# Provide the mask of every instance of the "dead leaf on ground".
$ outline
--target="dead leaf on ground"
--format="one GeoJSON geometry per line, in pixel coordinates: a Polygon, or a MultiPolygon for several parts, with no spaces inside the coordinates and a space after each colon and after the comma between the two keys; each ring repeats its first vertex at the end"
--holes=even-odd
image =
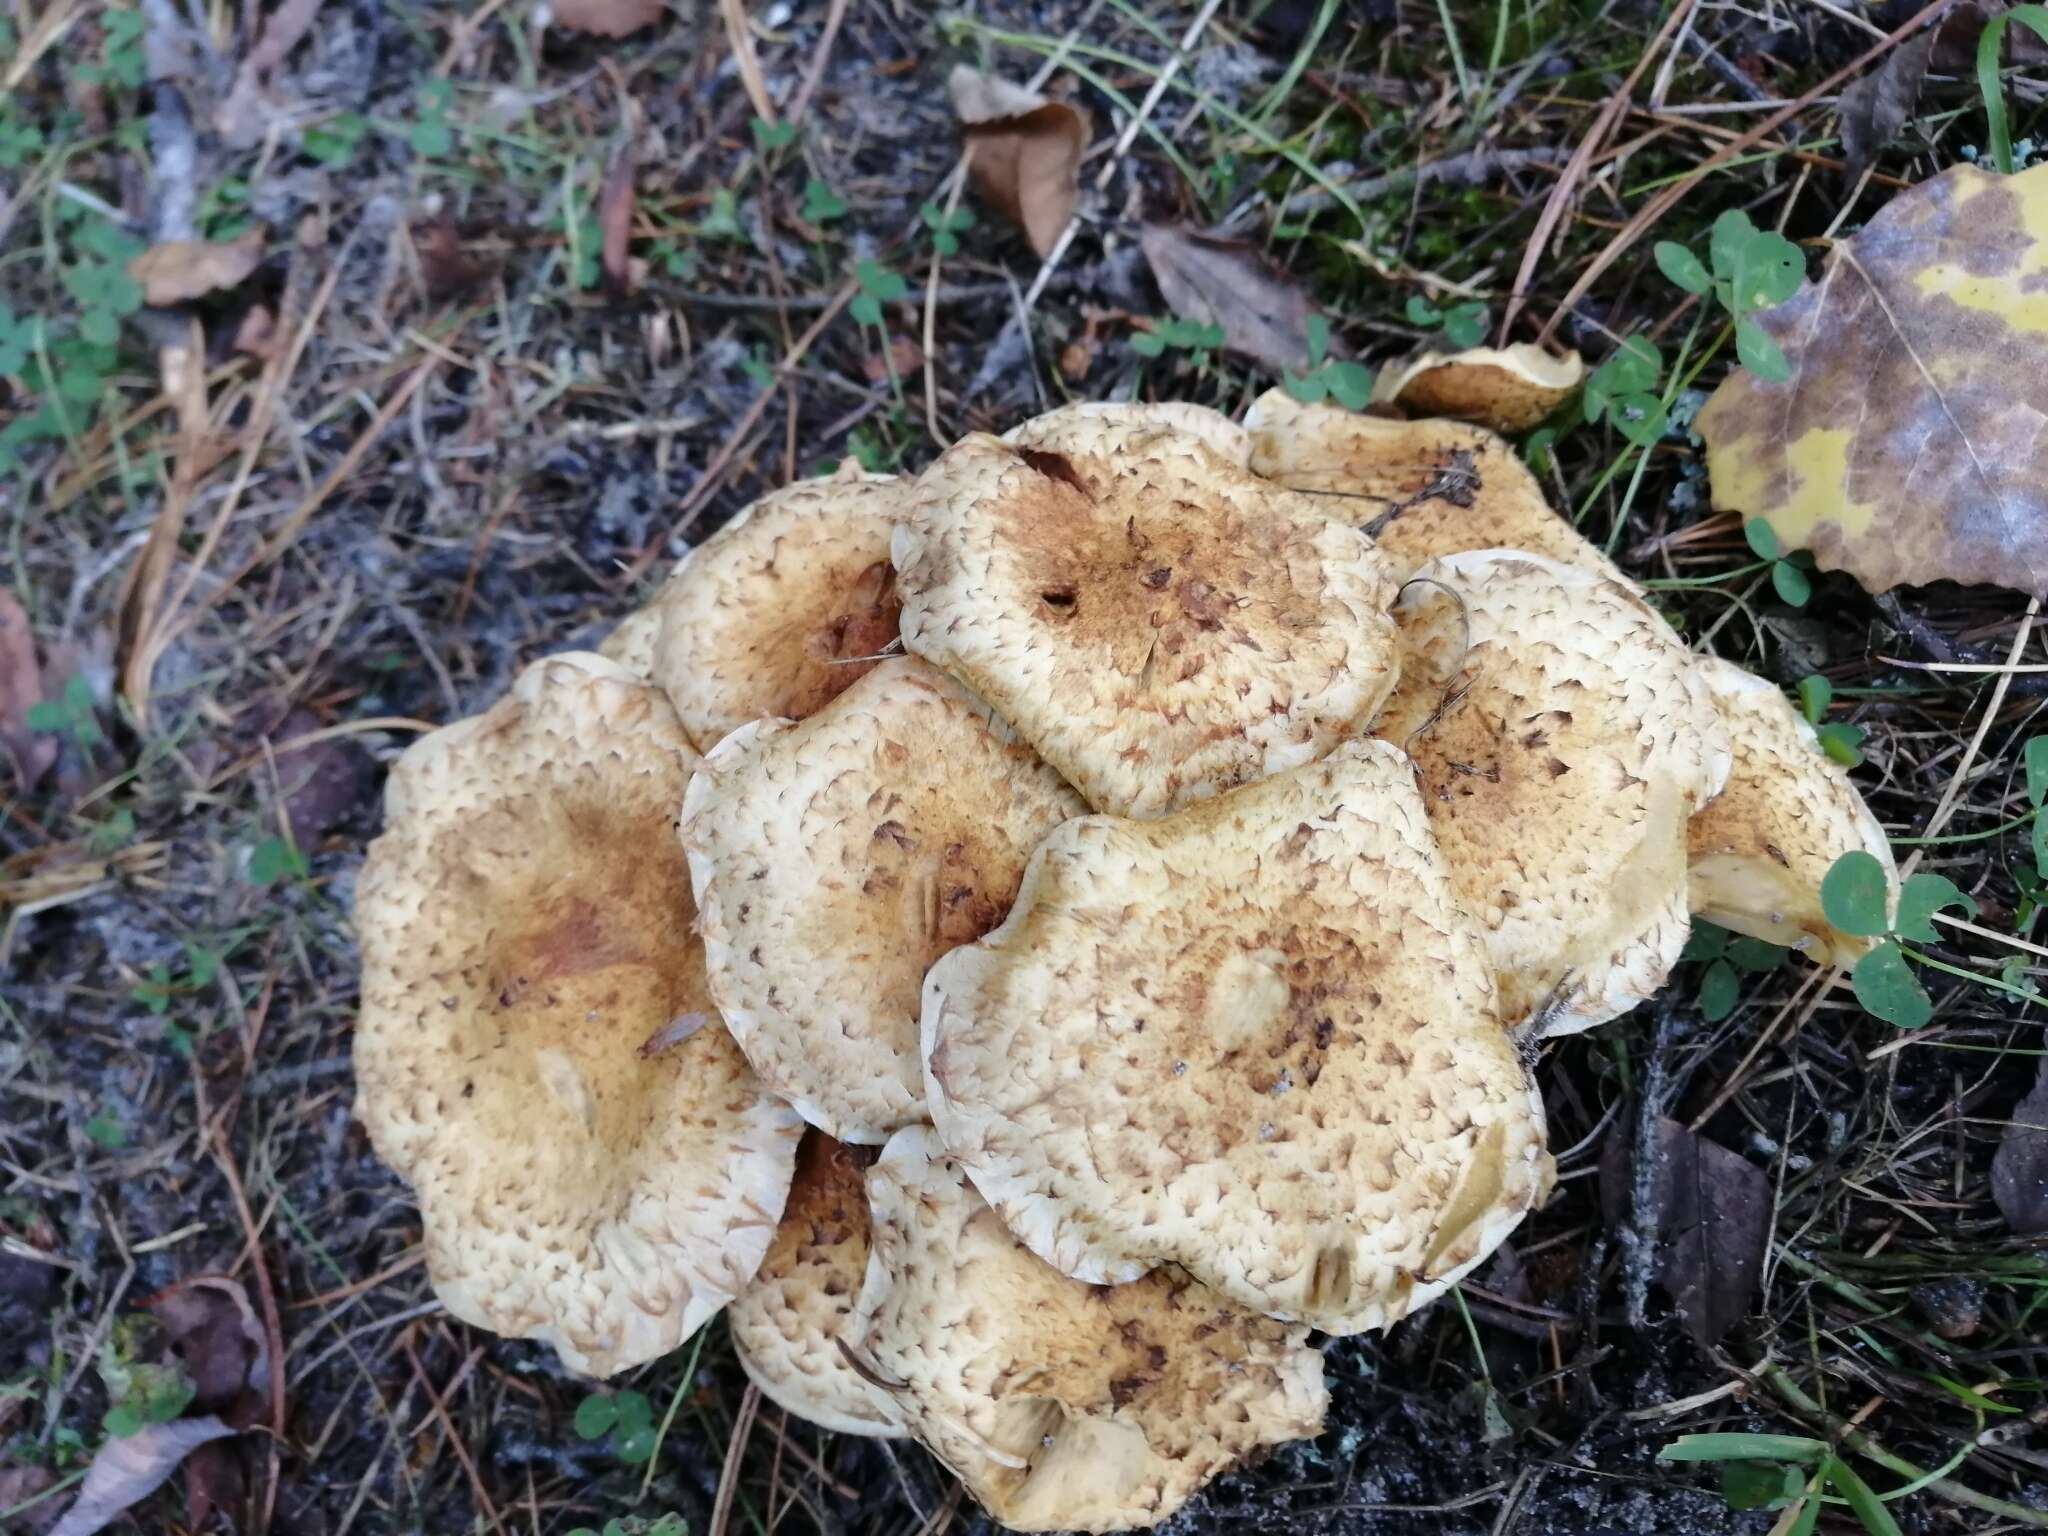
{"type": "Polygon", "coordinates": [[[1851,179],[1860,176],[1901,131],[1914,113],[1940,28],[1929,30],[1894,50],[1877,69],[1851,84],[1841,95],[1838,109],[1844,156],[1851,179]]]}
{"type": "Polygon", "coordinates": [[[232,351],[266,361],[274,356],[282,339],[279,334],[275,313],[265,305],[257,304],[250,307],[238,324],[232,343],[232,351]]]}
{"type": "MultiPolygon", "coordinates": [[[[278,750],[275,760],[277,783],[296,846],[309,849],[368,800],[374,792],[374,768],[368,755],[348,739],[328,738],[286,751],[278,750]]],[[[267,734],[274,748],[321,730],[324,723],[310,711],[294,708],[267,734]]]]}
{"type": "Polygon", "coordinates": [[[483,281],[491,272],[491,264],[467,250],[452,215],[445,211],[413,226],[412,235],[423,283],[429,296],[438,299],[457,297],[483,281]]]}
{"type": "Polygon", "coordinates": [[[1586,371],[1576,350],[1560,358],[1526,342],[1502,349],[1474,348],[1450,354],[1428,351],[1381,371],[1372,389],[1372,402],[1400,406],[1408,415],[1474,421],[1502,433],[1518,433],[1537,426],[1580,388],[1586,371]]]}
{"type": "Polygon", "coordinates": [[[969,173],[980,196],[1024,231],[1031,246],[1042,259],[1049,254],[1072,217],[1078,195],[1077,170],[1092,138],[1088,117],[1077,107],[1042,96],[1012,83],[959,64],[948,78],[948,91],[971,150],[969,173]]]}
{"type": "Polygon", "coordinates": [[[1747,1312],[1758,1283],[1771,1221],[1771,1187],[1764,1173],[1737,1154],[1667,1118],[1658,1121],[1658,1166],[1642,1178],[1633,1167],[1631,1138],[1621,1130],[1610,1136],[1602,1155],[1601,1199],[1611,1226],[1652,1216],[1656,1226],[1653,1276],[1681,1316],[1690,1335],[1703,1349],[1717,1343],[1747,1312]],[[1631,1189],[1646,1210],[1632,1210],[1631,1189]]]}
{"type": "Polygon", "coordinates": [[[608,289],[616,296],[628,295],[633,287],[630,253],[632,233],[636,210],[636,158],[632,144],[628,143],[621,148],[607,172],[600,194],[597,213],[602,234],[601,265],[608,289]]]}
{"type": "MultiPolygon", "coordinates": [[[[1142,231],[1140,244],[1169,309],[1186,319],[1223,327],[1225,348],[1256,360],[1276,374],[1303,371],[1311,366],[1305,325],[1317,311],[1293,280],[1275,271],[1256,247],[1241,241],[1222,239],[1179,226],[1148,224],[1142,231]]],[[[1346,356],[1333,337],[1327,355],[1346,356]]]]}
{"type": "Polygon", "coordinates": [[[264,1331],[241,1284],[227,1277],[208,1275],[186,1279],[145,1300],[144,1306],[162,1324],[171,1345],[194,1383],[193,1408],[218,1415],[243,1428],[258,1421],[266,1408],[270,1366],[264,1331]]]}
{"type": "Polygon", "coordinates": [[[191,1451],[238,1432],[215,1415],[205,1415],[146,1425],[129,1437],[110,1437],[95,1454],[79,1495],[49,1536],[94,1536],[135,1504],[157,1491],[191,1451]]]}
{"type": "Polygon", "coordinates": [[[234,287],[253,273],[261,261],[268,231],[257,225],[230,242],[194,240],[172,241],[153,246],[129,262],[128,274],[143,287],[145,303],[160,307],[191,301],[221,289],[234,287]]]}
{"type": "Polygon", "coordinates": [[[1960,165],[1898,196],[1860,233],[1834,245],[1822,275],[1758,322],[1787,357],[1791,377],[1771,384],[1745,368],[1730,374],[1700,414],[1715,508],[1768,520],[1782,547],[1812,549],[1822,568],[1846,570],[1871,591],[1948,579],[2048,595],[2048,394],[2048,239],[2048,166],[2007,177],[1960,165]]]}
{"type": "Polygon", "coordinates": [[[214,125],[230,147],[248,149],[261,142],[270,122],[287,114],[267,100],[270,78],[311,28],[324,0],[287,0],[265,20],[260,36],[239,67],[233,87],[215,112],[214,125]]]}
{"type": "Polygon", "coordinates": [[[898,378],[906,377],[923,367],[924,356],[917,342],[908,336],[898,334],[890,337],[888,358],[870,352],[864,359],[862,365],[863,374],[872,382],[880,382],[889,377],[891,365],[898,378]]]}
{"type": "Polygon", "coordinates": [[[2016,1105],[1992,1163],[1991,1184],[1993,1198],[2009,1227],[2018,1235],[2031,1236],[2048,1233],[2048,1058],[2044,1058],[2031,1091],[2016,1105]]]}
{"type": "MultiPolygon", "coordinates": [[[[57,1481],[55,1474],[40,1466],[0,1467],[0,1512],[13,1509],[47,1492],[57,1481]]],[[[58,1518],[62,1509],[62,1499],[52,1498],[43,1501],[16,1515],[1,1528],[27,1536],[41,1536],[58,1518]]]]}
{"type": "Polygon", "coordinates": [[[16,783],[24,790],[33,788],[57,757],[57,743],[53,737],[35,735],[28,726],[28,713],[42,698],[41,676],[28,616],[10,590],[0,587],[0,750],[9,758],[16,783]]]}
{"type": "Polygon", "coordinates": [[[564,30],[611,38],[621,38],[650,26],[663,15],[665,7],[661,0],[554,0],[552,11],[554,24],[564,30]]]}

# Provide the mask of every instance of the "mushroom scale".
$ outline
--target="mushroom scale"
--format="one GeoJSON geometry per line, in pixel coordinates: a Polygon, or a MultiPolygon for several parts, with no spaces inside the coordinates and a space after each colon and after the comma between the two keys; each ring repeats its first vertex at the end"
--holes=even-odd
{"type": "Polygon", "coordinates": [[[1006,915],[1033,845],[1056,824],[1086,810],[1076,795],[978,700],[930,664],[913,657],[886,661],[807,721],[758,721],[728,736],[706,759],[684,796],[681,833],[698,901],[712,996],[756,1071],[810,1122],[842,1140],[874,1144],[925,1115],[917,1032],[922,980],[931,963],[957,945],[978,938],[1006,915]]]}
{"type": "Polygon", "coordinates": [[[1375,536],[1377,548],[1404,578],[1425,560],[1487,548],[1527,550],[1628,584],[1611,561],[1550,507],[1538,483],[1507,442],[1486,428],[1438,419],[1408,421],[1356,414],[1334,406],[1302,404],[1281,390],[1271,390],[1254,402],[1244,422],[1252,438],[1251,470],[1276,483],[1313,496],[1331,515],[1362,528],[1394,512],[1375,536]]]}
{"type": "Polygon", "coordinates": [[[840,1336],[864,1282],[871,1246],[865,1175],[874,1153],[842,1144],[814,1129],[806,1132],[798,1153],[796,1175],[776,1235],[755,1279],[727,1308],[727,1319],[741,1366],[767,1397],[788,1411],[835,1432],[874,1437],[897,1437],[905,1433],[895,1398],[857,1370],[841,1347],[840,1336]]]}
{"type": "Polygon", "coordinates": [[[704,540],[679,563],[651,605],[663,616],[652,656],[652,678],[667,690],[693,743],[703,751],[736,728],[760,717],[804,718],[851,685],[897,642],[899,601],[889,557],[891,528],[901,509],[902,483],[892,476],[864,477],[852,462],[838,474],[795,484],[762,497],[704,540]]]}
{"type": "Polygon", "coordinates": [[[1744,935],[1799,950],[1820,964],[1850,965],[1878,941],[1843,933],[1826,921],[1819,894],[1822,880],[1838,857],[1862,849],[1878,859],[1894,889],[1899,881],[1889,840],[1842,767],[1824,754],[1815,732],[1780,688],[1728,661],[1705,656],[1696,664],[1729,731],[1734,764],[1723,792],[1690,820],[1688,835],[1690,908],[1694,915],[1744,935]]]}
{"type": "Polygon", "coordinates": [[[1061,1272],[1096,1284],[1132,1281],[1156,1265],[1176,1265],[1245,1306],[1342,1335],[1386,1325],[1433,1298],[1485,1257],[1549,1188],[1542,1104],[1515,1044],[1501,1027],[1486,947],[1455,901],[1406,757],[1389,744],[1361,740],[1311,764],[1147,823],[1097,815],[1065,823],[1038,848],[1009,918],[980,942],[940,959],[926,980],[922,1028],[928,1102],[936,1132],[1019,1239],[1061,1272]]]}
{"type": "Polygon", "coordinates": [[[927,1127],[899,1131],[867,1174],[875,1240],[868,1276],[845,1337],[866,1368],[893,1393],[913,1433],[949,1466],[995,1519],[1011,1529],[1103,1532],[1148,1527],[1166,1518],[1209,1481],[1262,1447],[1318,1434],[1328,1405],[1320,1355],[1306,1343],[1306,1329],[1247,1314],[1205,1287],[1163,1271],[1124,1285],[1100,1288],[1064,1277],[1023,1248],[976,1193],[927,1127]]]}
{"type": "Polygon", "coordinates": [[[412,1184],[422,1214],[427,1265],[437,1294],[456,1317],[501,1334],[550,1341],[573,1370],[604,1377],[672,1350],[748,1282],[766,1252],[789,1185],[801,1121],[763,1087],[712,1012],[685,864],[671,827],[694,755],[664,694],[597,655],[572,653],[535,662],[489,712],[425,735],[401,756],[387,784],[387,829],[371,846],[358,886],[355,919],[363,956],[362,1004],[354,1038],[358,1114],[381,1157],[412,1184]]]}
{"type": "Polygon", "coordinates": [[[1408,751],[1460,901],[1481,925],[1500,985],[1502,1018],[1512,1027],[1550,1036],[1585,1029],[1627,1011],[1663,986],[1687,939],[1686,822],[1722,787],[1731,766],[1727,731],[1683,642],[1629,590],[1582,570],[1518,550],[1466,552],[1422,565],[1404,589],[1395,613],[1403,632],[1403,678],[1374,732],[1408,751]]]}
{"type": "Polygon", "coordinates": [[[920,476],[892,547],[903,596],[903,642],[985,699],[1099,810],[1153,817],[1238,784],[1312,760],[1371,718],[1394,681],[1388,569],[1356,535],[1301,498],[1262,482],[1216,453],[1204,439],[1144,421],[1070,416],[1046,447],[1016,446],[979,433],[959,441],[920,476]]]}

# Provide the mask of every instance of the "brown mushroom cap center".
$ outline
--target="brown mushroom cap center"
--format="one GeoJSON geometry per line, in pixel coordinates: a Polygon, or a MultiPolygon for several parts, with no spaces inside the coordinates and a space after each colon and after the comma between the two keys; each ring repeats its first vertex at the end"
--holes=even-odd
{"type": "Polygon", "coordinates": [[[793,681],[782,713],[789,718],[803,718],[819,710],[878,664],[879,657],[898,639],[901,602],[893,566],[886,559],[874,561],[844,580],[843,590],[828,604],[823,619],[801,616],[805,627],[798,637],[797,650],[811,664],[793,681]]]}

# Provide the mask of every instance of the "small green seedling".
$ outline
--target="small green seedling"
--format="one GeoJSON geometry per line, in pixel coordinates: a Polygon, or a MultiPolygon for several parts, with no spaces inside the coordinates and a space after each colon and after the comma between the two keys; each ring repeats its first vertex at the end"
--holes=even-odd
{"type": "Polygon", "coordinates": [[[710,211],[697,223],[696,231],[700,238],[745,241],[746,234],[738,219],[736,196],[730,188],[721,187],[713,190],[710,211]]]}
{"type": "Polygon", "coordinates": [[[1862,727],[1847,723],[1825,722],[1824,717],[1833,697],[1833,684],[1821,674],[1810,674],[1798,683],[1797,692],[1800,710],[1807,722],[1814,727],[1820,745],[1828,757],[1845,767],[1855,768],[1864,762],[1862,746],[1867,734],[1862,727]]]}
{"type": "Polygon", "coordinates": [[[307,156],[323,166],[336,168],[353,161],[368,133],[371,124],[358,113],[344,111],[323,123],[307,128],[301,139],[301,148],[307,156]]]}
{"type": "Polygon", "coordinates": [[[2022,750],[2026,794],[2033,811],[2031,835],[2032,850],[2037,872],[2043,880],[2048,880],[2048,808],[2048,763],[2048,736],[2036,736],[2027,740],[2022,750]]]}
{"type": "Polygon", "coordinates": [[[570,1531],[567,1536],[687,1536],[690,1527],[683,1516],[671,1513],[652,1518],[631,1516],[617,1517],[606,1521],[602,1529],[583,1527],[570,1531]]]}
{"type": "Polygon", "coordinates": [[[1225,344],[1226,332],[1220,323],[1203,323],[1175,316],[1153,321],[1150,329],[1135,331],[1129,340],[1132,350],[1142,357],[1153,359],[1161,357],[1170,349],[1185,352],[1197,368],[1206,368],[1213,352],[1225,344]]]}
{"type": "Polygon", "coordinates": [[[1743,525],[1745,540],[1758,558],[1769,563],[1772,585],[1780,599],[1791,607],[1803,607],[1812,595],[1812,582],[1802,561],[1811,558],[1802,551],[1789,555],[1785,553],[1773,526],[1765,518],[1750,518],[1743,525]]]}
{"type": "MultiPolygon", "coordinates": [[[[94,220],[77,229],[72,236],[73,263],[63,274],[63,283],[80,307],[79,336],[93,346],[112,347],[119,341],[121,319],[141,309],[144,295],[140,284],[128,274],[129,263],[146,250],[145,243],[108,220],[94,220]]],[[[97,379],[92,398],[98,399],[97,379]]]]}
{"type": "Polygon", "coordinates": [[[1732,1013],[1740,999],[1741,975],[1765,973],[1780,966],[1789,950],[1762,940],[1733,934],[1711,923],[1696,920],[1680,958],[1704,963],[1695,1002],[1704,1020],[1717,1023],[1732,1013]]]}
{"type": "Polygon", "coordinates": [[[127,1126],[119,1116],[112,1111],[100,1110],[88,1117],[83,1125],[84,1135],[97,1146],[108,1151],[117,1151],[127,1146],[130,1138],[127,1126]]]}
{"type": "Polygon", "coordinates": [[[1783,382],[1791,377],[1790,365],[1778,345],[1755,319],[1757,312],[1781,305],[1798,291],[1805,278],[1805,259],[1798,246],[1773,230],[1759,230],[1742,210],[1727,210],[1711,226],[1707,263],[1681,244],[1666,240],[1653,247],[1657,264],[1668,280],[1690,294],[1715,296],[1733,319],[1738,358],[1750,371],[1769,382],[1783,382]]]}
{"type": "Polygon", "coordinates": [[[1424,330],[1440,328],[1444,337],[1453,347],[1462,350],[1482,346],[1486,331],[1487,311],[1484,302],[1468,301],[1441,310],[1417,294],[1407,299],[1404,314],[1410,324],[1424,330]]]}
{"type": "Polygon", "coordinates": [[[103,1423],[108,1435],[126,1439],[148,1425],[167,1422],[180,1416],[196,1394],[195,1383],[174,1357],[158,1365],[137,1358],[159,1333],[158,1324],[146,1315],[137,1314],[120,1319],[100,1351],[96,1365],[111,1404],[103,1423]]]}
{"type": "Polygon", "coordinates": [[[1720,1467],[1723,1497],[1732,1510],[1791,1510],[1791,1514],[1773,1528],[1790,1536],[1813,1536],[1822,1510],[1822,1494],[1827,1491],[1847,1506],[1870,1536],[1902,1536],[1883,1499],[1827,1442],[1806,1437],[1743,1433],[1685,1435],[1659,1451],[1659,1462],[1715,1463],[1720,1467]]]}
{"type": "Polygon", "coordinates": [[[452,84],[442,77],[424,82],[415,93],[419,115],[407,132],[407,140],[414,152],[424,159],[435,159],[447,155],[453,148],[454,140],[448,117],[454,96],[452,84]]]}
{"type": "Polygon", "coordinates": [[[1820,895],[1826,921],[1845,934],[1883,940],[1854,964],[1851,983],[1858,1001],[1871,1015],[1902,1029],[1918,1029],[1932,1018],[1932,1003],[1907,960],[1911,952],[1902,941],[1933,943],[1942,937],[1931,920],[1938,911],[1957,906],[1973,918],[1978,911],[1975,900],[1946,877],[1925,872],[1912,875],[1900,888],[1895,920],[1888,911],[1890,885],[1884,865],[1868,851],[1855,850],[1837,859],[1823,879],[1820,895]]]}
{"type": "Polygon", "coordinates": [[[879,327],[883,319],[882,305],[904,299],[910,291],[903,276],[869,258],[863,258],[855,264],[854,278],[859,290],[850,307],[850,312],[856,321],[863,325],[879,327]]]}
{"type": "Polygon", "coordinates": [[[1362,410],[1370,403],[1374,377],[1370,369],[1353,360],[1331,360],[1327,357],[1331,331],[1327,317],[1316,313],[1308,317],[1304,330],[1310,369],[1305,375],[1285,377],[1285,389],[1290,396],[1305,403],[1315,404],[1331,398],[1349,410],[1362,410]]]}
{"type": "Polygon", "coordinates": [[[1655,391],[1665,365],[1660,349],[1645,336],[1632,336],[1625,339],[1591,375],[1582,389],[1581,406],[1585,420],[1590,423],[1604,418],[1626,440],[1640,448],[1662,438],[1668,426],[1668,412],[1655,391]]]}
{"type": "Polygon", "coordinates": [[[80,64],[77,73],[80,80],[88,84],[111,85],[131,90],[140,89],[147,79],[147,65],[143,42],[147,29],[146,21],[140,10],[109,8],[100,14],[103,42],[99,62],[80,64]]]}
{"type": "Polygon", "coordinates": [[[973,211],[959,206],[949,212],[933,202],[928,202],[919,210],[922,221],[931,234],[933,248],[941,257],[951,257],[958,252],[960,234],[973,227],[975,221],[973,211]]]}
{"type": "Polygon", "coordinates": [[[35,124],[16,116],[10,106],[0,106],[0,169],[16,169],[24,164],[43,148],[45,141],[43,133],[35,124]]]}
{"type": "Polygon", "coordinates": [[[250,851],[246,871],[249,883],[259,886],[266,886],[285,878],[299,880],[307,877],[309,868],[303,853],[286,837],[274,835],[258,842],[250,851]]]}
{"type": "Polygon", "coordinates": [[[650,1401],[642,1394],[631,1389],[616,1392],[591,1394],[579,1405],[574,1420],[575,1431],[583,1440],[595,1440],[611,1435],[614,1453],[627,1465],[642,1465],[654,1456],[657,1439],[650,1401]]]}
{"type": "Polygon", "coordinates": [[[770,122],[757,116],[751,120],[751,131],[757,150],[764,154],[771,154],[786,148],[796,141],[798,133],[798,126],[791,121],[770,122]]]}
{"type": "Polygon", "coordinates": [[[0,377],[15,376],[23,372],[35,350],[37,325],[33,317],[16,315],[6,304],[0,302],[0,377]]]}
{"type": "Polygon", "coordinates": [[[812,177],[806,181],[804,199],[798,214],[807,224],[822,225],[838,220],[846,215],[849,205],[829,184],[820,178],[812,177]]]}
{"type": "Polygon", "coordinates": [[[97,722],[92,688],[83,674],[74,674],[57,697],[40,701],[26,711],[26,722],[31,732],[67,736],[80,750],[88,750],[104,741],[105,736],[97,722]]]}

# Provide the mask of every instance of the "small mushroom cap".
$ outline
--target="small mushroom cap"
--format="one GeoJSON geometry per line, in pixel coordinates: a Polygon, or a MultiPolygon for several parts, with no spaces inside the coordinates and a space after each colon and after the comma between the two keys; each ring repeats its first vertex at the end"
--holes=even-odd
{"type": "Polygon", "coordinates": [[[1410,581],[1396,609],[1404,640],[1403,679],[1374,733],[1409,752],[1459,897],[1487,935],[1508,1025],[1546,1035],[1579,1031],[1625,1012],[1663,986],[1687,938],[1685,824],[1724,784],[1730,761],[1727,733],[1684,644],[1632,592],[1579,569],[1517,551],[1480,551],[1425,563],[1410,581]]]}
{"type": "Polygon", "coordinates": [[[809,1121],[843,1140],[874,1144],[925,1115],[917,1036],[921,986],[929,965],[953,947],[978,938],[1006,915],[1032,848],[1054,825],[1086,810],[1076,794],[961,686],[922,660],[910,656],[882,663],[818,713],[800,723],[766,720],[743,727],[713,749],[684,796],[682,833],[699,907],[712,995],[755,1069],[809,1121]]]}
{"type": "Polygon", "coordinates": [[[795,1178],[775,1238],[755,1279],[729,1306],[726,1317],[742,1367],[767,1397],[788,1411],[835,1432],[875,1437],[898,1437],[905,1433],[895,1397],[855,1370],[839,1340],[864,1281],[870,1255],[870,1225],[865,1176],[873,1152],[845,1145],[814,1129],[806,1132],[798,1152],[795,1178]]]}
{"type": "Polygon", "coordinates": [[[903,641],[988,702],[1097,809],[1149,817],[1316,758],[1373,715],[1394,681],[1390,573],[1365,542],[1302,498],[1264,483],[1221,458],[1203,439],[1156,425],[1077,417],[1059,428],[1058,448],[1015,447],[983,434],[961,439],[921,476],[893,547],[903,599],[903,641]]]}
{"type": "Polygon", "coordinates": [[[1696,665],[1724,720],[1733,747],[1733,767],[1722,793],[1692,818],[1688,830],[1690,907],[1694,915],[1741,934],[1800,950],[1818,963],[1849,965],[1873,948],[1877,940],[1845,934],[1826,921],[1819,886],[1836,859],[1859,849],[1877,857],[1895,888],[1898,878],[1888,838],[1843,768],[1824,753],[1815,732],[1780,688],[1726,660],[1702,656],[1696,665]]]}
{"type": "Polygon", "coordinates": [[[1222,413],[1202,405],[1185,402],[1083,402],[1065,406],[1026,421],[1002,436],[1005,443],[1063,452],[1072,436],[1084,446],[1093,435],[1090,424],[1104,423],[1141,428],[1154,427],[1199,437],[1222,458],[1241,469],[1249,468],[1252,448],[1250,433],[1222,413]]]}
{"type": "Polygon", "coordinates": [[[654,660],[664,617],[659,601],[652,602],[626,615],[598,646],[598,654],[616,663],[637,678],[646,681],[653,680],[654,660]]]}
{"type": "Polygon", "coordinates": [[[1485,945],[1455,901],[1407,760],[1385,742],[1357,741],[1319,761],[1148,823],[1095,815],[1066,823],[1039,847],[1009,918],[983,940],[939,960],[927,978],[922,1025],[929,1107],[939,1136],[1021,1241],[1063,1273],[1094,1283],[1123,1283],[1168,1263],[1248,1307],[1343,1335],[1386,1325],[1437,1295],[1489,1253],[1549,1187],[1542,1104],[1499,1015],[1485,945]]]}
{"type": "Polygon", "coordinates": [[[672,834],[673,816],[694,756],[663,693],[596,655],[571,653],[534,663],[490,711],[420,738],[392,770],[385,833],[372,844],[358,886],[355,920],[363,954],[362,1003],[354,1040],[357,1110],[380,1156],[413,1185],[423,1218],[428,1269],[438,1295],[456,1317],[501,1334],[551,1342],[571,1369],[602,1377],[666,1354],[746,1285],[767,1249],[790,1179],[801,1122],[760,1083],[711,1009],[684,860],[672,834]]]}
{"type": "Polygon", "coordinates": [[[1532,343],[1517,343],[1504,349],[1476,348],[1449,354],[1427,351],[1379,375],[1372,393],[1373,402],[1395,404],[1418,416],[1472,420],[1500,432],[1521,432],[1537,426],[1580,388],[1586,371],[1576,350],[1557,358],[1532,343]]]}
{"type": "Polygon", "coordinates": [[[1170,1515],[1207,1482],[1261,1447],[1319,1433],[1327,1403],[1320,1355],[1306,1344],[1306,1330],[1243,1312],[1209,1289],[1163,1271],[1128,1284],[1101,1289],[1062,1276],[1023,1248],[979,1197],[927,1127],[894,1135],[867,1177],[874,1222],[874,1254],[847,1337],[878,1379],[890,1385],[914,1434],[951,1468],[996,1520],[1011,1529],[1104,1532],[1150,1526],[1170,1515]]]}
{"type": "Polygon", "coordinates": [[[803,719],[851,685],[897,638],[898,601],[889,556],[891,525],[901,509],[902,483],[889,476],[864,477],[851,465],[834,476],[801,482],[762,497],[690,551],[654,600],[663,617],[651,675],[667,690],[692,741],[703,751],[744,723],[764,717],[803,719]]]}
{"type": "Polygon", "coordinates": [[[1398,507],[1403,509],[1377,533],[1377,547],[1403,578],[1425,560],[1480,549],[1520,549],[1626,581],[1607,557],[1550,508],[1537,481],[1509,444],[1486,428],[1438,419],[1400,421],[1295,401],[1282,390],[1271,390],[1254,402],[1245,421],[1253,442],[1252,471],[1285,486],[1312,494],[1328,514],[1360,528],[1398,507]]]}

